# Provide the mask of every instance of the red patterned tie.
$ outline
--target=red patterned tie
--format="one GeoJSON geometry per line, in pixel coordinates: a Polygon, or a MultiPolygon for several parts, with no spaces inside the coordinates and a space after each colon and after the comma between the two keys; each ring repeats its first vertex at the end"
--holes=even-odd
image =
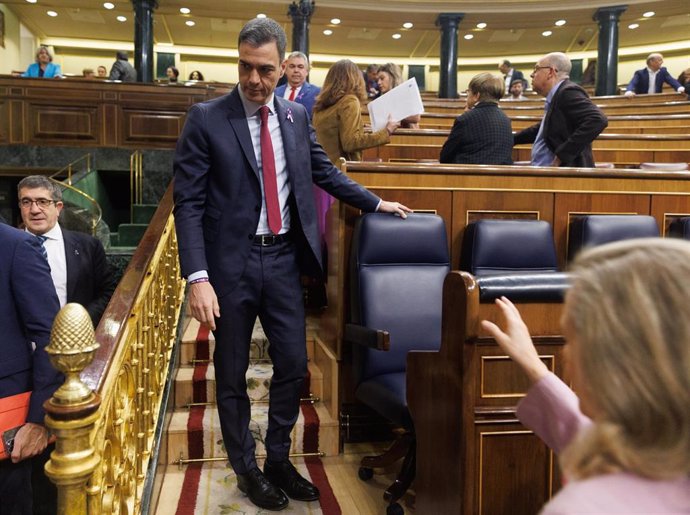
{"type": "Polygon", "coordinates": [[[288,99],[290,101],[294,101],[295,97],[296,89],[295,87],[291,87],[291,90],[290,95],[288,99]]]}
{"type": "Polygon", "coordinates": [[[269,107],[265,105],[260,108],[261,125],[260,136],[260,141],[262,161],[262,169],[268,224],[270,229],[273,234],[279,234],[282,224],[278,195],[274,155],[268,123],[269,107]]]}

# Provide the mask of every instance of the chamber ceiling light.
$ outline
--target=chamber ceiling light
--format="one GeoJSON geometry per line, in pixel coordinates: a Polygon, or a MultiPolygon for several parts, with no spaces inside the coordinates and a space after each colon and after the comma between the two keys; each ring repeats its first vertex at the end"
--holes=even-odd
{"type": "Polygon", "coordinates": [[[414,26],[412,22],[406,22],[404,23],[403,23],[402,27],[406,29],[410,29],[414,26]]]}
{"type": "Polygon", "coordinates": [[[256,15],[256,18],[258,18],[262,19],[267,17],[267,15],[263,13],[260,13],[256,15]]]}
{"type": "Polygon", "coordinates": [[[47,15],[51,17],[57,17],[58,15],[58,13],[56,11],[50,10],[46,12],[47,15]]]}
{"type": "Polygon", "coordinates": [[[629,25],[628,24],[628,28],[633,30],[638,28],[639,26],[639,24],[637,23],[633,23],[629,25]]]}
{"type": "Polygon", "coordinates": [[[476,27],[479,29],[483,29],[487,27],[487,23],[483,22],[481,22],[476,25],[476,27]]]}
{"type": "Polygon", "coordinates": [[[562,19],[558,20],[555,23],[556,26],[562,26],[566,24],[567,23],[566,20],[562,19]]]}
{"type": "Polygon", "coordinates": [[[324,31],[323,29],[323,34],[327,36],[329,36],[333,34],[333,31],[330,29],[325,29],[324,31]]]}
{"type": "Polygon", "coordinates": [[[38,1],[36,0],[25,0],[29,3],[34,4],[38,1]]]}
{"type": "Polygon", "coordinates": [[[126,22],[127,20],[128,19],[124,16],[121,15],[116,17],[117,21],[122,22],[126,22]]]}
{"type": "Polygon", "coordinates": [[[467,34],[463,36],[465,40],[470,40],[474,38],[474,35],[472,34],[467,34]]]}
{"type": "Polygon", "coordinates": [[[542,31],[542,36],[547,37],[551,36],[553,31],[547,30],[543,32],[542,31]]]}
{"type": "Polygon", "coordinates": [[[401,38],[401,34],[397,33],[396,33],[392,35],[392,38],[397,40],[401,38]]]}
{"type": "Polygon", "coordinates": [[[104,8],[108,10],[111,10],[115,8],[115,5],[111,2],[105,2],[103,5],[104,8]]]}
{"type": "Polygon", "coordinates": [[[342,21],[338,18],[334,18],[330,20],[330,23],[334,25],[339,25],[341,22],[342,21]]]}
{"type": "Polygon", "coordinates": [[[186,7],[181,7],[179,10],[180,13],[183,14],[189,14],[191,13],[191,9],[186,7]]]}
{"type": "Polygon", "coordinates": [[[643,13],[642,17],[648,18],[652,17],[656,14],[655,13],[654,11],[650,11],[643,13]]]}
{"type": "Polygon", "coordinates": [[[191,27],[195,26],[196,23],[192,20],[188,20],[184,23],[188,26],[191,27]]]}

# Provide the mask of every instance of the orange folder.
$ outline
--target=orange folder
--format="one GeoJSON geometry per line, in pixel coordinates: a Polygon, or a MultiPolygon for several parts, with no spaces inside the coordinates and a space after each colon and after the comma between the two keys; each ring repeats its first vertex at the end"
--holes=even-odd
{"type": "Polygon", "coordinates": [[[3,435],[0,439],[0,460],[8,459],[10,457],[14,436],[17,430],[25,423],[28,412],[31,393],[30,391],[7,397],[0,398],[0,435],[3,435]]]}

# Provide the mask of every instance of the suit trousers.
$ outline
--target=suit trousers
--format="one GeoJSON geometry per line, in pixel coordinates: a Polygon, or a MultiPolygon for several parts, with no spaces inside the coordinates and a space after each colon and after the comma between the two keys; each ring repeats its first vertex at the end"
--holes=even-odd
{"type": "Polygon", "coordinates": [[[32,515],[32,498],[33,498],[31,486],[31,459],[25,460],[18,463],[12,463],[11,459],[0,460],[0,515],[32,515]]]}
{"type": "Polygon", "coordinates": [[[289,240],[270,246],[253,245],[243,274],[236,288],[219,299],[220,317],[216,321],[214,362],[216,379],[216,398],[224,442],[231,465],[236,473],[245,473],[256,466],[255,443],[250,428],[250,407],[246,380],[252,331],[258,315],[269,342],[268,352],[273,364],[273,374],[270,387],[268,428],[264,439],[268,460],[273,461],[287,460],[291,443],[290,434],[298,417],[301,388],[307,371],[305,313],[295,244],[289,240]]]}

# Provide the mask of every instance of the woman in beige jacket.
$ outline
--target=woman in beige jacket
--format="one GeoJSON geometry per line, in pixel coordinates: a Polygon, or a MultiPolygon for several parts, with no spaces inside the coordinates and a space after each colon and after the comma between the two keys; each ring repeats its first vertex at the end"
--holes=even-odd
{"type": "Polygon", "coordinates": [[[350,160],[361,160],[361,150],[388,143],[391,135],[400,124],[396,121],[389,120],[385,128],[372,133],[365,133],[361,116],[361,102],[366,99],[366,89],[362,73],[351,60],[340,60],[329,69],[320,93],[313,108],[313,123],[318,141],[323,147],[331,161],[337,165],[340,157],[350,160]]]}

